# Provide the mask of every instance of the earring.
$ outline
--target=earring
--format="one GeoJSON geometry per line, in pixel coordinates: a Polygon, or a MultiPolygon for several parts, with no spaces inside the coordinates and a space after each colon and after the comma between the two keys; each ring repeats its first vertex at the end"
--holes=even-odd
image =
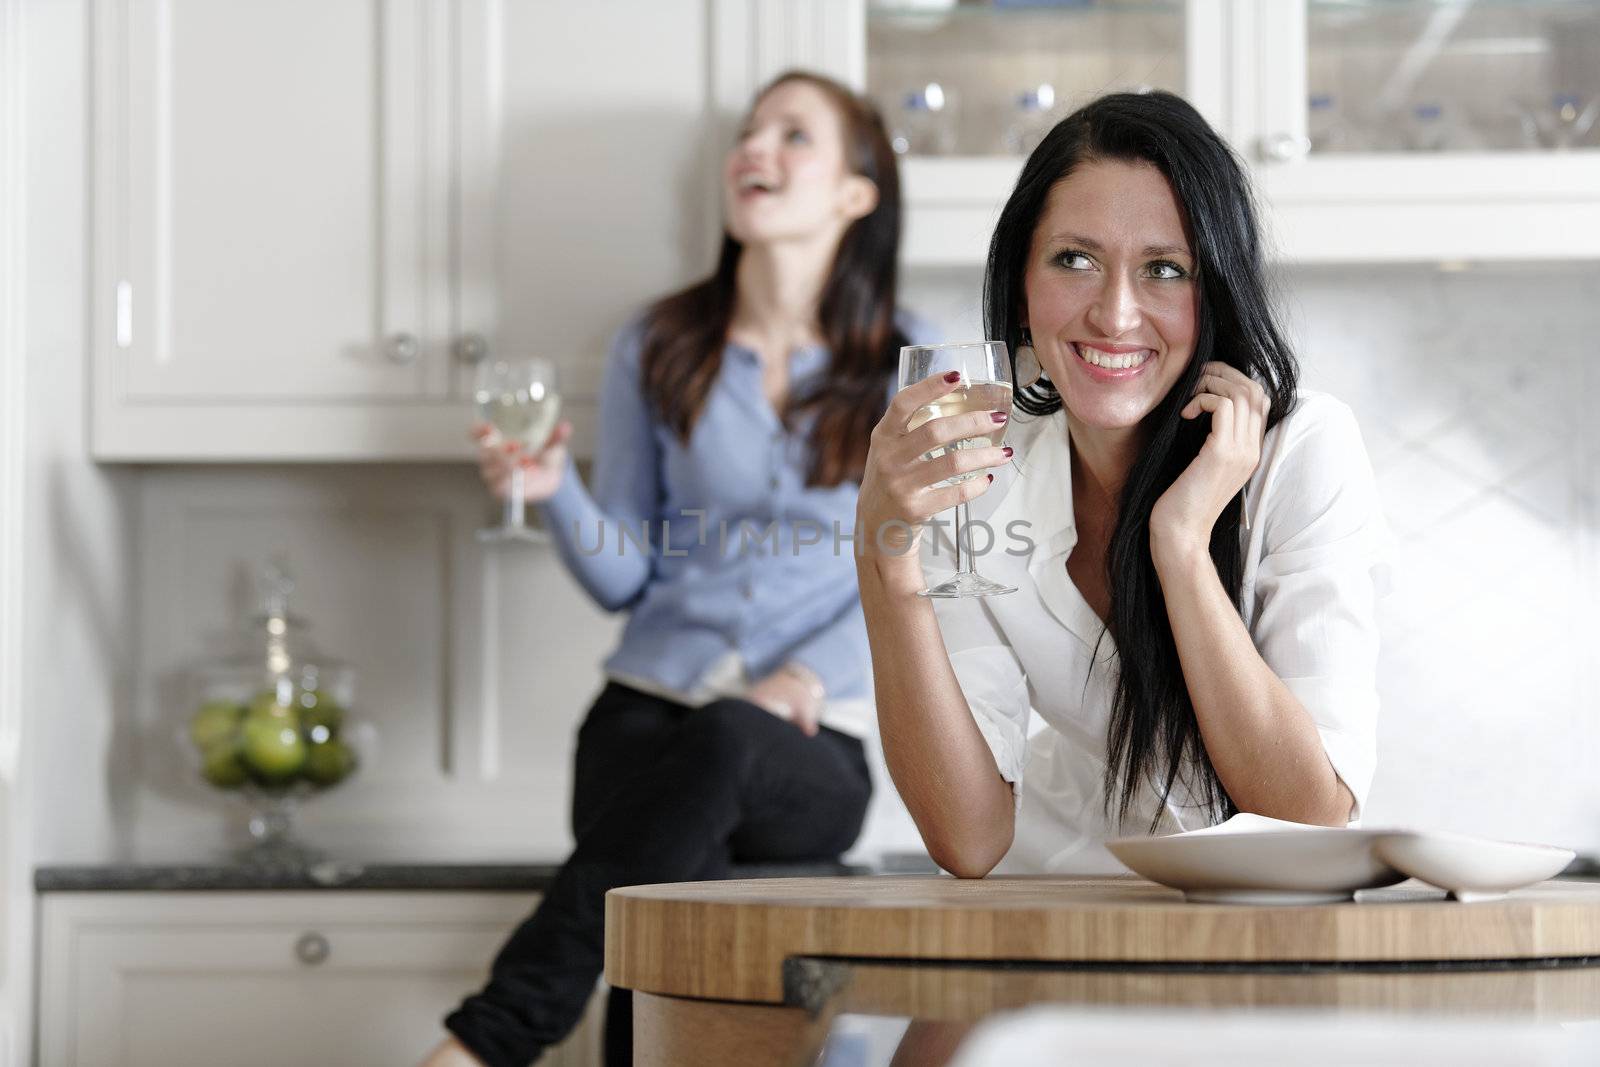
{"type": "Polygon", "coordinates": [[[1015,388],[1025,389],[1035,384],[1042,376],[1043,372],[1032,344],[1031,335],[1027,327],[1022,327],[1022,343],[1015,352],[1014,364],[1016,381],[1015,388]]]}

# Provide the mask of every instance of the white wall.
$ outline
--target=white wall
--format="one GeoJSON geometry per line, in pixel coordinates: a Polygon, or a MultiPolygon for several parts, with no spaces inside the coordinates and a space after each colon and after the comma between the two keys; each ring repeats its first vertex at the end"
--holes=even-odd
{"type": "Polygon", "coordinates": [[[26,703],[33,740],[37,850],[40,860],[98,857],[125,852],[131,836],[128,801],[132,791],[128,730],[133,710],[131,574],[136,549],[129,514],[136,473],[95,466],[87,458],[85,156],[85,6],[74,1],[28,6],[27,91],[29,95],[27,276],[26,613],[26,703]]]}
{"type": "MultiPolygon", "coordinates": [[[[1287,270],[1280,287],[1309,388],[1331,392],[1354,406],[1400,546],[1398,590],[1384,602],[1379,770],[1366,817],[1368,825],[1400,823],[1600,849],[1600,527],[1600,359],[1600,265],[1484,266],[1462,273],[1426,267],[1287,270]]],[[[975,271],[922,272],[908,284],[908,301],[936,316],[956,338],[981,335],[980,274],[975,271]]]]}
{"type": "Polygon", "coordinates": [[[133,693],[130,649],[133,531],[127,515],[135,473],[99,469],[87,458],[85,360],[85,6],[73,0],[5,5],[5,111],[8,156],[3,186],[18,217],[8,218],[4,264],[11,296],[0,357],[8,360],[0,405],[7,462],[0,541],[8,554],[0,596],[8,608],[0,619],[16,661],[0,655],[4,702],[6,761],[16,776],[0,792],[0,846],[5,854],[4,968],[0,976],[9,1029],[0,1062],[27,1063],[31,1054],[32,860],[116,857],[131,844],[131,767],[124,754],[133,693]]]}
{"type": "Polygon", "coordinates": [[[23,663],[24,575],[22,512],[26,498],[24,458],[26,446],[24,240],[26,211],[23,107],[23,9],[18,0],[0,0],[0,1067],[25,1062],[31,995],[30,969],[24,963],[32,957],[32,896],[28,882],[32,853],[29,823],[31,782],[25,758],[23,663]]]}

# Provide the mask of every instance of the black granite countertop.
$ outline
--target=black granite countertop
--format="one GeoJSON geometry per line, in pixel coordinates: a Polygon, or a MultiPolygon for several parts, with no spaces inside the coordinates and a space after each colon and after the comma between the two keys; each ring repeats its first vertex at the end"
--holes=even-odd
{"type": "MultiPolygon", "coordinates": [[[[462,891],[543,892],[558,870],[557,864],[360,863],[329,861],[298,868],[275,868],[235,864],[153,864],[119,863],[41,866],[35,870],[34,886],[40,892],[329,890],[462,891]]],[[[927,858],[908,855],[885,857],[881,863],[869,866],[834,863],[736,865],[731,872],[735,878],[848,876],[937,873],[927,858]]],[[[1580,856],[1558,878],[1600,879],[1600,856],[1580,856]]]]}
{"type": "MultiPolygon", "coordinates": [[[[151,864],[121,863],[41,866],[35,870],[34,885],[38,892],[323,890],[496,891],[539,892],[547,888],[559,867],[552,864],[360,863],[329,861],[297,867],[270,867],[239,864],[151,864]]],[[[735,865],[731,873],[735,878],[864,875],[879,873],[933,873],[934,867],[925,861],[919,865],[892,859],[883,866],[863,866],[832,863],[735,865]]]]}

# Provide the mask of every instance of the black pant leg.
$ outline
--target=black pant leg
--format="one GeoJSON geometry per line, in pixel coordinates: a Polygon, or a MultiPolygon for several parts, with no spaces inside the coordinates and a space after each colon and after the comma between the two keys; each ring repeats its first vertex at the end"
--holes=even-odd
{"type": "Polygon", "coordinates": [[[616,886],[722,877],[727,871],[730,844],[748,809],[768,812],[759,843],[777,849],[779,858],[820,857],[847,847],[859,826],[867,789],[864,774],[855,791],[859,802],[849,825],[842,828],[814,815],[810,803],[827,797],[843,785],[838,735],[809,738],[748,701],[719,701],[685,715],[656,759],[603,805],[533,916],[514,933],[495,961],[490,985],[447,1019],[447,1025],[490,1067],[525,1063],[569,1032],[580,1016],[603,963],[603,894],[616,886]],[[797,805],[790,820],[776,819],[773,796],[797,805]]]}
{"type": "MultiPolygon", "coordinates": [[[[771,788],[752,788],[746,793],[742,820],[729,840],[731,859],[748,862],[834,859],[852,846],[859,834],[871,793],[871,779],[862,742],[848,735],[823,727],[815,745],[805,744],[807,758],[792,764],[789,745],[774,745],[752,771],[756,781],[767,780],[771,788]],[[769,762],[785,764],[769,769],[761,765],[769,762]]],[[[611,988],[607,1005],[604,1040],[605,1067],[632,1067],[632,990],[611,988]]],[[[793,732],[804,743],[804,734],[793,732]]]]}
{"type": "Polygon", "coordinates": [[[573,792],[570,816],[574,840],[580,840],[601,809],[651,764],[670,741],[673,732],[691,708],[610,681],[593,704],[578,732],[574,762],[573,792]]]}
{"type": "MultiPolygon", "coordinates": [[[[664,748],[677,725],[692,709],[650,696],[611,682],[580,727],[575,762],[571,819],[575,839],[582,837],[607,803],[649,765],[653,756],[664,748]]],[[[604,1044],[607,1067],[632,1067],[632,994],[628,989],[612,988],[608,993],[604,1017],[604,1044]]]]}
{"type": "Polygon", "coordinates": [[[871,778],[862,741],[850,735],[824,727],[814,739],[807,758],[783,769],[774,764],[790,759],[785,748],[773,749],[754,773],[766,785],[748,796],[742,819],[729,842],[733,860],[745,862],[774,862],[836,859],[854,844],[860,833],[872,791],[871,778]]]}

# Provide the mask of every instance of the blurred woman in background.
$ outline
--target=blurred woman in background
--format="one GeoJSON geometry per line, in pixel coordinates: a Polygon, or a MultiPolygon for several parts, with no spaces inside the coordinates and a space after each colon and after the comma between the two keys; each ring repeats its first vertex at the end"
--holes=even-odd
{"type": "MultiPolygon", "coordinates": [[[[621,643],[605,664],[607,682],[578,733],[572,815],[576,846],[535,910],[494,960],[490,983],[446,1019],[450,1035],[427,1064],[527,1065],[577,1025],[602,970],[603,894],[614,886],[724,877],[734,861],[833,860],[852,846],[872,790],[861,738],[872,728],[866,640],[854,575],[853,515],[872,428],[888,403],[900,346],[922,339],[895,307],[900,210],[896,161],[877,113],[864,100],[830,79],[799,72],[782,75],[759,93],[722,171],[726,233],[713,275],[650,306],[615,339],[602,384],[593,489],[585,488],[564,448],[572,429],[566,422],[531,456],[480,433],[482,476],[503,496],[513,463],[525,467],[525,498],[538,504],[567,568],[603,608],[630,613],[621,643]]],[[[631,1003],[626,991],[613,991],[607,1018],[607,1062],[631,1063],[631,1003]]]]}

